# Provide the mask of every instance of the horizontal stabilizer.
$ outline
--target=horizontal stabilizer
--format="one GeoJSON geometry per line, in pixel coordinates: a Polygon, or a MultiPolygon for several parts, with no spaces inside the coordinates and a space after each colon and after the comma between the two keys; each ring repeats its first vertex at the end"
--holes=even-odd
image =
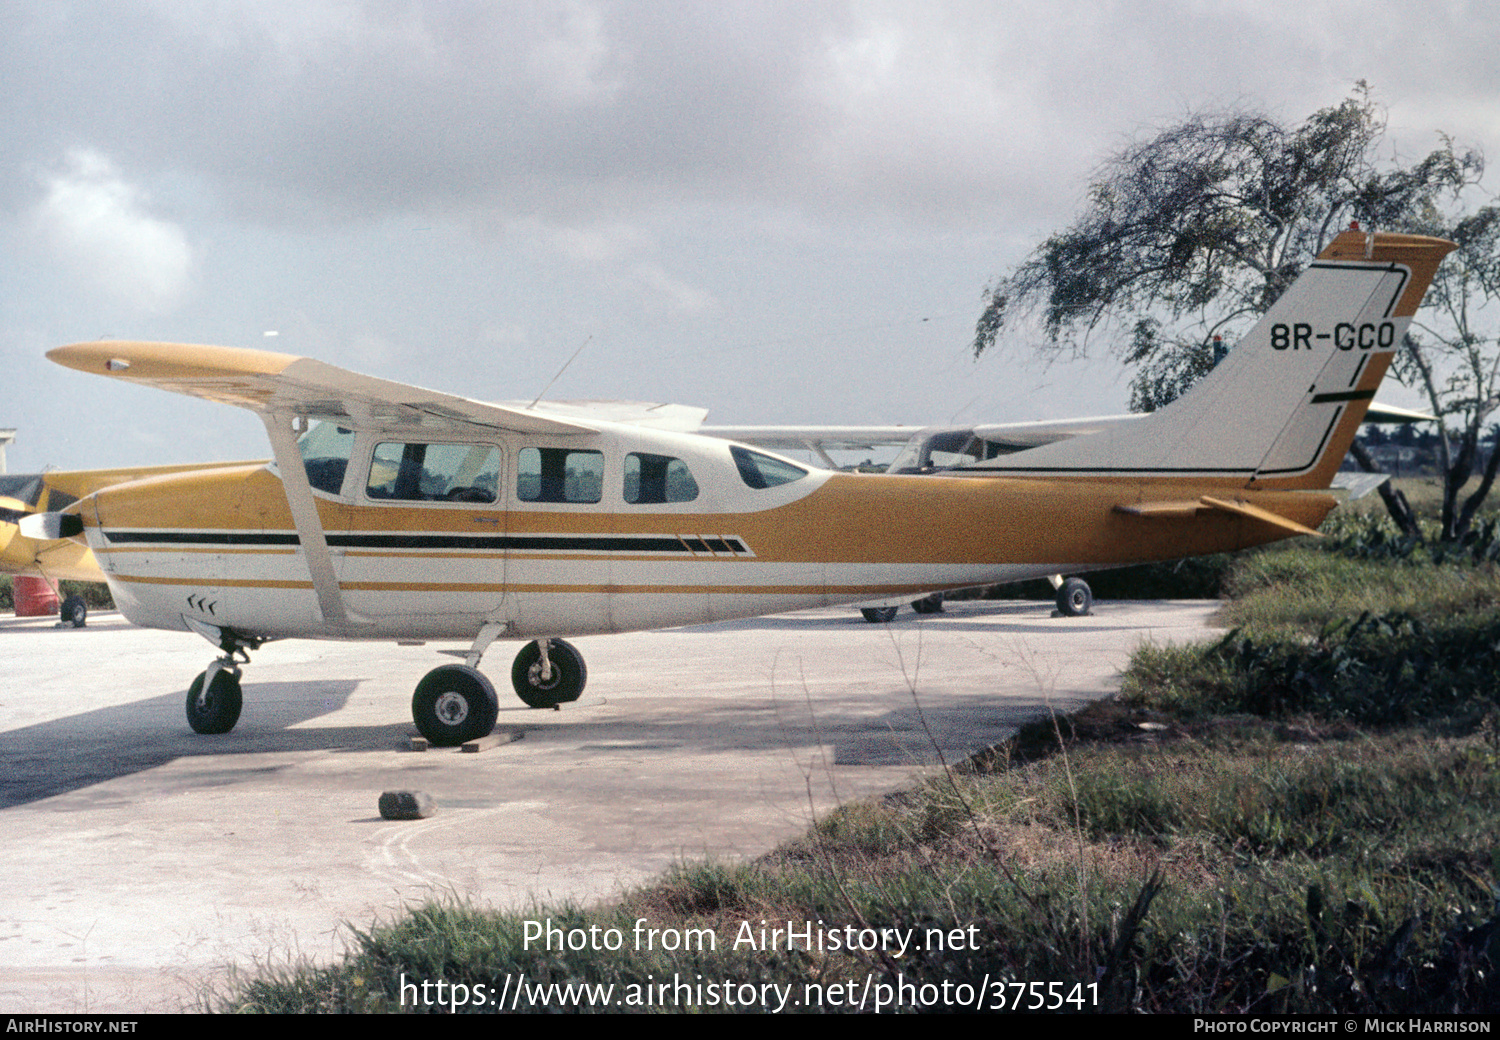
{"type": "Polygon", "coordinates": [[[1267,510],[1247,503],[1205,496],[1193,501],[1166,501],[1117,504],[1113,511],[1149,519],[1190,519],[1205,511],[1220,511],[1261,521],[1291,534],[1320,536],[1316,530],[1267,510]]]}
{"type": "Polygon", "coordinates": [[[1115,511],[1131,515],[1157,519],[1178,519],[1195,517],[1204,506],[1199,500],[1187,501],[1150,502],[1115,505],[1115,511]]]}
{"type": "Polygon", "coordinates": [[[1331,487],[1346,492],[1348,501],[1356,501],[1375,491],[1390,479],[1389,474],[1379,473],[1363,473],[1341,472],[1334,477],[1331,487]]]}
{"type": "Polygon", "coordinates": [[[1295,534],[1321,536],[1316,530],[1256,506],[1244,502],[1230,501],[1205,496],[1201,499],[1203,503],[1216,509],[1256,519],[1295,534]]]}

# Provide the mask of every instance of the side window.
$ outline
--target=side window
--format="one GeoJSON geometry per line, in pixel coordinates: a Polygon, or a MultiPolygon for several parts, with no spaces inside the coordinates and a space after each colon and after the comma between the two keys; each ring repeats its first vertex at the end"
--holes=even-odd
{"type": "Polygon", "coordinates": [[[496,502],[499,478],[499,449],[490,445],[383,442],[377,445],[373,455],[366,493],[371,499],[489,503],[496,502]]]}
{"type": "Polygon", "coordinates": [[[730,450],[743,482],[752,489],[764,489],[796,481],[807,474],[807,470],[788,462],[736,445],[731,445],[730,450]]]}
{"type": "Polygon", "coordinates": [[[354,431],[326,421],[317,421],[299,438],[298,445],[309,483],[315,489],[336,495],[340,493],[355,439],[354,431]]]}
{"type": "Polygon", "coordinates": [[[601,452],[560,448],[541,448],[527,447],[518,452],[517,467],[517,496],[520,501],[566,503],[598,503],[602,496],[603,474],[603,456],[601,452]]]}
{"type": "Polygon", "coordinates": [[[698,496],[699,488],[686,464],[678,458],[644,453],[630,453],[625,456],[623,489],[625,502],[633,504],[657,504],[694,501],[698,496]]]}

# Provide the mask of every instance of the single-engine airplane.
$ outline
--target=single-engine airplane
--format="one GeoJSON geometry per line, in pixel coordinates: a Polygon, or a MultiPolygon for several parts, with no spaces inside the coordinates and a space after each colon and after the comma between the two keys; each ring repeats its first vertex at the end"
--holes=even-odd
{"type": "Polygon", "coordinates": [[[515,692],[533,708],[577,700],[587,678],[584,661],[565,636],[684,625],[1231,550],[1311,532],[1337,501],[1325,492],[1449,243],[1432,238],[1350,231],[1339,234],[1223,362],[1180,400],[1146,417],[929,476],[849,474],[810,467],[743,445],[659,426],[485,403],[356,374],[305,358],[246,349],[129,342],[82,343],[49,352],[62,365],[249,408],[264,419],[274,462],[165,476],[100,489],[64,510],[24,518],[21,530],[30,537],[87,539],[126,618],[139,625],[200,633],[223,651],[187,692],[188,723],[201,734],[232,730],[242,709],[241,666],[264,641],[282,638],[471,640],[465,663],[438,666],[417,683],[411,710],[418,730],[436,745],[452,745],[488,734],[499,712],[494,688],[477,666],[495,639],[525,640],[510,673],[515,692]]]}

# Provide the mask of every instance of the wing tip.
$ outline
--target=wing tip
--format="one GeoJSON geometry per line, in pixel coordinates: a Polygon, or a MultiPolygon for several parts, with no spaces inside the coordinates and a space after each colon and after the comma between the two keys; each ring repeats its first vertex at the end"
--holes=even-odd
{"type": "Polygon", "coordinates": [[[300,358],[288,354],[244,348],[157,342],[99,340],[62,346],[47,352],[48,359],[63,366],[86,372],[136,380],[165,381],[200,378],[207,376],[264,375],[278,373],[300,358]]]}

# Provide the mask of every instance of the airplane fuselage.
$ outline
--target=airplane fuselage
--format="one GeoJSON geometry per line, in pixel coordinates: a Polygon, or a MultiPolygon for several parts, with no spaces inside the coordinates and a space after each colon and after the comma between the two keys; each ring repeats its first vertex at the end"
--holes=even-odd
{"type": "Polygon", "coordinates": [[[1281,538],[1288,533],[1254,518],[1223,513],[1162,519],[1124,513],[1115,507],[1216,493],[1232,495],[1314,528],[1335,502],[1325,494],[1226,491],[1215,481],[1066,480],[845,474],[803,467],[712,438],[613,425],[592,436],[441,440],[410,430],[349,434],[338,459],[308,459],[318,514],[346,616],[330,618],[321,607],[282,483],[274,467],[262,465],[160,478],[102,490],[84,505],[85,533],[121,608],[136,625],[183,630],[189,619],[267,638],[470,638],[486,623],[502,623],[505,638],[529,639],[692,624],[1229,550],[1281,538]]]}

